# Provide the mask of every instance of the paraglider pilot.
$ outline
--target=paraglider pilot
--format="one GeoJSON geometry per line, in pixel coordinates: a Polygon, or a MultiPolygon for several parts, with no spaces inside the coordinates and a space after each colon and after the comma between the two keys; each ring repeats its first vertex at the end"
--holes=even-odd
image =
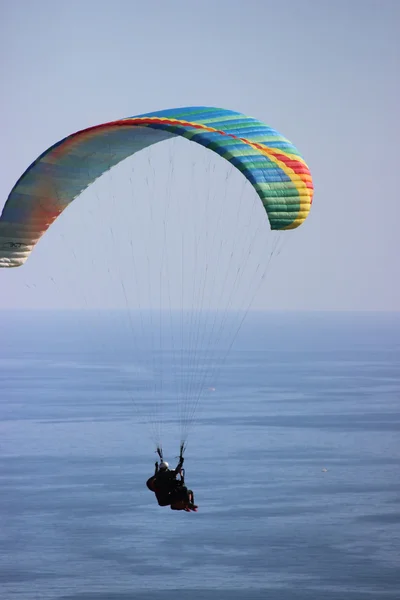
{"type": "Polygon", "coordinates": [[[175,470],[169,469],[169,465],[163,458],[161,449],[157,447],[157,452],[161,460],[160,464],[155,463],[155,474],[147,480],[146,484],[149,490],[155,493],[159,506],[170,506],[172,510],[184,510],[188,512],[192,511],[196,512],[198,507],[194,503],[194,496],[193,491],[188,489],[185,485],[184,478],[184,472],[182,468],[184,462],[183,453],[184,448],[181,444],[179,462],[175,470]],[[177,478],[179,474],[180,479],[177,478]]]}

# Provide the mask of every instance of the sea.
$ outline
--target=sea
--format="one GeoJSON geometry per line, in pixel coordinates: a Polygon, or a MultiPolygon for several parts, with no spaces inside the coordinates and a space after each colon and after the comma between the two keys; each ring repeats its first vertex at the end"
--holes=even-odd
{"type": "Polygon", "coordinates": [[[274,600],[379,600],[400,599],[400,313],[340,312],[250,312],[227,355],[212,357],[200,348],[196,360],[181,348],[179,365],[166,339],[153,357],[143,339],[131,347],[136,324],[130,329],[116,326],[118,315],[80,311],[21,311],[0,312],[0,595],[3,600],[274,600]],[[161,432],[164,456],[174,467],[179,453],[181,418],[179,402],[189,403],[187,379],[197,367],[207,376],[197,380],[201,398],[195,392],[189,415],[184,467],[187,485],[194,491],[199,512],[185,513],[159,507],[145,484],[155,464],[154,426],[161,432]],[[218,358],[220,366],[218,373],[212,368],[218,358]]]}

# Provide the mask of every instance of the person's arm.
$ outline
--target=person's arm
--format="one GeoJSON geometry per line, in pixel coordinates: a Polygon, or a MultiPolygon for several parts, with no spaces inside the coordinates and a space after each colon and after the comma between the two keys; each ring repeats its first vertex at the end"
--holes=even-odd
{"type": "Polygon", "coordinates": [[[158,472],[158,466],[159,468],[158,463],[156,460],[155,465],[155,471],[154,475],[156,475],[158,472]]]}
{"type": "Polygon", "coordinates": [[[184,459],[182,456],[175,470],[174,471],[175,475],[180,474],[181,470],[183,465],[184,459]]]}

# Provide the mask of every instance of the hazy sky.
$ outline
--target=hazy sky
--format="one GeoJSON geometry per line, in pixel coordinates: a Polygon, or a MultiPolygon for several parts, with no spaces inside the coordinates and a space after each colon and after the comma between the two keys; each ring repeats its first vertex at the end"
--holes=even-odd
{"type": "MultiPolygon", "coordinates": [[[[67,2],[19,0],[0,4],[0,29],[2,100],[0,141],[2,173],[0,183],[1,207],[18,177],[42,151],[69,133],[98,123],[162,108],[192,105],[222,106],[257,117],[283,133],[299,148],[311,168],[316,188],[311,214],[277,262],[270,280],[272,295],[264,285],[255,303],[256,307],[303,309],[400,309],[400,200],[398,191],[397,154],[400,131],[400,2],[396,0],[292,1],[278,2],[266,0],[138,1],[71,0],[67,2]]],[[[43,272],[58,275],[55,257],[63,254],[64,233],[73,245],[79,211],[74,208],[61,224],[63,233],[41,243],[23,268],[0,270],[0,307],[59,306],[59,299],[48,295],[48,286],[38,284],[34,302],[26,283],[40,282],[43,272]]],[[[61,293],[64,305],[72,305],[73,291],[70,286],[61,293]]],[[[78,279],[80,262],[75,258],[78,279]]],[[[85,270],[85,278],[95,277],[85,270]]]]}

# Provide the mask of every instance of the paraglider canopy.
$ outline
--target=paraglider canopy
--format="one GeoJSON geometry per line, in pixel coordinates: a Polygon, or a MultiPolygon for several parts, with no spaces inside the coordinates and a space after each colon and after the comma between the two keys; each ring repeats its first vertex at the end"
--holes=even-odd
{"type": "Polygon", "coordinates": [[[152,112],[99,125],[74,133],[52,146],[33,162],[13,188],[3,210],[0,220],[0,267],[16,267],[23,264],[40,238],[59,215],[85,189],[105,172],[129,156],[149,146],[176,136],[181,136],[208,148],[226,159],[248,179],[261,199],[267,213],[271,229],[277,230],[294,229],[303,223],[309,213],[313,194],[313,186],[310,171],[297,149],[277,131],[257,120],[234,111],[209,107],[187,107],[152,112]]]}

